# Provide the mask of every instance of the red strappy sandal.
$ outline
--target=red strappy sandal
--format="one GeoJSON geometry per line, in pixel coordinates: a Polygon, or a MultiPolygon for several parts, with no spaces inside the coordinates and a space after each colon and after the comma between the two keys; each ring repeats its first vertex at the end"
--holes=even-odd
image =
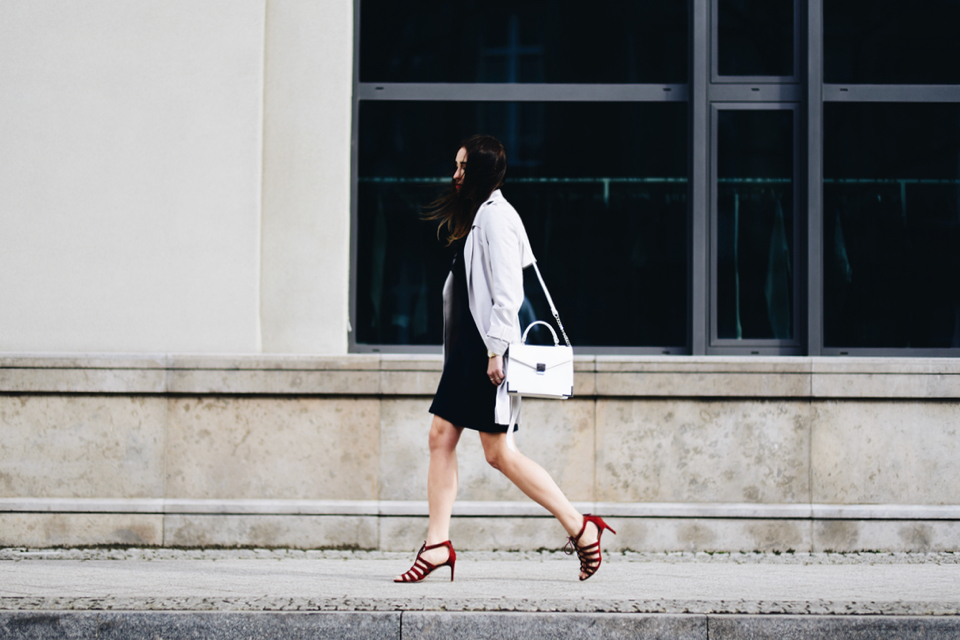
{"type": "Polygon", "coordinates": [[[575,550],[581,563],[581,573],[587,574],[579,579],[585,580],[594,575],[601,565],[602,559],[600,548],[600,540],[604,530],[608,529],[615,535],[615,531],[604,522],[601,517],[585,514],[582,528],[576,537],[570,536],[564,548],[564,552],[571,555],[575,550]],[[588,522],[594,523],[598,530],[596,542],[585,546],[580,546],[579,541],[583,534],[588,522]]]}
{"type": "Polygon", "coordinates": [[[422,581],[431,573],[440,567],[447,566],[451,567],[451,583],[454,579],[454,570],[456,559],[456,554],[450,540],[436,544],[428,546],[424,543],[418,553],[412,568],[398,578],[393,582],[402,583],[410,583],[422,581]],[[424,552],[440,547],[447,547],[449,551],[449,556],[446,562],[436,565],[432,564],[421,557],[424,552]]]}

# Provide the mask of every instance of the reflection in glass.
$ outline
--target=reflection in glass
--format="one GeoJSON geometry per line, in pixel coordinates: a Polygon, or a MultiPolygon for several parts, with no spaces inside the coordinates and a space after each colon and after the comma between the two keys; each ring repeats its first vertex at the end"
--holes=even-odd
{"type": "Polygon", "coordinates": [[[718,20],[718,74],[725,76],[794,76],[794,0],[718,0],[719,13],[718,20]]]}
{"type": "Polygon", "coordinates": [[[659,83],[686,82],[687,72],[687,3],[674,0],[602,0],[587,7],[571,0],[491,0],[477,1],[421,0],[411,3],[382,0],[361,0],[360,82],[659,83]]]}
{"type": "Polygon", "coordinates": [[[793,306],[793,111],[785,109],[772,110],[722,110],[718,112],[717,189],[717,336],[721,339],[794,339],[793,306]]]}
{"type": "MultiPolygon", "coordinates": [[[[583,346],[682,346],[686,344],[687,274],[686,227],[687,216],[686,103],[533,103],[397,102],[361,102],[359,163],[357,300],[356,337],[359,344],[441,344],[441,289],[453,256],[437,239],[435,224],[419,221],[419,210],[449,181],[459,140],[479,130],[502,139],[508,151],[508,176],[503,192],[522,217],[542,271],[573,343],[583,346]]],[[[534,275],[526,274],[528,304],[521,312],[521,324],[552,316],[534,275]]]]}
{"type": "Polygon", "coordinates": [[[960,104],[936,104],[825,103],[824,234],[824,328],[825,346],[844,348],[960,348],[960,104]]]}
{"type": "Polygon", "coordinates": [[[828,0],[824,3],[824,76],[827,83],[901,84],[946,84],[960,83],[960,40],[956,34],[960,23],[960,3],[955,0],[925,0],[921,2],[905,2],[897,0],[828,0]]]}

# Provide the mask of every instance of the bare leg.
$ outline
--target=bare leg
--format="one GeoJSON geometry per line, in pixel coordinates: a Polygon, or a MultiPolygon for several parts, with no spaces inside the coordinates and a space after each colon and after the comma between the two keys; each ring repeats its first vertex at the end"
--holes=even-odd
{"type": "MultiPolygon", "coordinates": [[[[428,482],[429,524],[426,543],[428,546],[449,540],[449,528],[452,510],[458,487],[458,467],[456,449],[463,429],[437,416],[434,416],[429,437],[430,458],[428,482]]],[[[439,564],[444,562],[450,554],[445,547],[424,552],[422,558],[432,564],[439,564]]]]}
{"type": "MultiPolygon", "coordinates": [[[[517,451],[510,450],[506,443],[506,434],[481,433],[481,440],[488,463],[508,477],[523,493],[545,508],[557,518],[568,534],[575,537],[579,534],[584,524],[583,516],[573,506],[549,474],[537,463],[517,451]]],[[[591,524],[585,528],[579,543],[583,546],[597,541],[597,527],[591,524]]]]}
{"type": "Polygon", "coordinates": [[[429,524],[426,545],[435,544],[449,540],[449,528],[452,510],[458,488],[458,465],[456,449],[463,429],[439,417],[434,416],[429,438],[430,460],[428,479],[429,524]]]}

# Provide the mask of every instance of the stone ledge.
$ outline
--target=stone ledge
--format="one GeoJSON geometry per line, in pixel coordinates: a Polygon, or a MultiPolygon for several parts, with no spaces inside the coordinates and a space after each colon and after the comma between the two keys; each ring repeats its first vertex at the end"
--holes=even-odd
{"type": "MultiPolygon", "coordinates": [[[[96,353],[84,354],[27,354],[7,353],[0,355],[0,369],[160,369],[233,370],[333,370],[337,371],[356,370],[380,370],[382,358],[390,357],[377,354],[354,354],[343,356],[323,356],[288,354],[129,354],[96,353]]],[[[419,356],[403,356],[404,359],[415,359],[419,356]]],[[[425,356],[432,359],[439,361],[439,356],[425,356]]]]}
{"type": "MultiPolygon", "coordinates": [[[[0,393],[295,395],[363,395],[428,396],[435,392],[442,364],[441,355],[357,354],[342,356],[268,355],[81,354],[75,355],[7,354],[0,357],[0,393]]],[[[688,356],[590,356],[576,356],[576,394],[581,397],[683,397],[917,399],[960,399],[960,359],[938,358],[876,358],[688,356]]]]}
{"type": "MultiPolygon", "coordinates": [[[[60,355],[9,354],[0,356],[0,393],[42,393],[304,395],[368,395],[421,396],[432,395],[440,378],[441,355],[357,354],[342,356],[270,355],[205,355],[109,354],[60,355]]],[[[726,356],[576,356],[576,394],[581,397],[721,397],[776,398],[960,398],[960,360],[948,358],[857,358],[726,356]]]]}
{"type": "MultiPolygon", "coordinates": [[[[0,545],[15,547],[44,548],[114,545],[139,548],[172,547],[189,549],[232,548],[267,549],[349,549],[387,552],[415,550],[422,544],[428,523],[427,515],[358,515],[162,513],[158,514],[39,512],[0,512],[0,545]]],[[[865,551],[892,553],[951,553],[960,547],[960,519],[918,520],[820,520],[803,518],[683,517],[628,517],[603,514],[619,534],[604,539],[604,549],[614,553],[704,552],[709,553],[859,553],[865,551]]],[[[566,540],[566,534],[555,518],[503,515],[482,517],[454,515],[450,528],[459,552],[559,550],[566,540]]]]}
{"type": "MultiPolygon", "coordinates": [[[[375,500],[275,500],[152,499],[28,498],[8,497],[0,499],[0,513],[101,513],[124,514],[246,515],[408,516],[425,517],[428,513],[427,501],[375,500]]],[[[960,505],[912,505],[715,503],[649,503],[575,502],[574,506],[583,512],[597,513],[612,517],[643,518],[787,519],[846,520],[960,520],[960,505]]],[[[453,515],[461,517],[552,517],[545,509],[530,501],[462,501],[455,502],[453,515]]]]}

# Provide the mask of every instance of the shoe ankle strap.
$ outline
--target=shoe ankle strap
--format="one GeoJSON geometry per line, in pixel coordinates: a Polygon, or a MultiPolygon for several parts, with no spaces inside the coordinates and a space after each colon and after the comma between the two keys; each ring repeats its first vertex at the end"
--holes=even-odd
{"type": "Polygon", "coordinates": [[[424,546],[423,550],[426,551],[441,547],[446,547],[451,550],[453,550],[452,542],[449,540],[442,542],[432,545],[427,545],[424,542],[424,546]]]}

